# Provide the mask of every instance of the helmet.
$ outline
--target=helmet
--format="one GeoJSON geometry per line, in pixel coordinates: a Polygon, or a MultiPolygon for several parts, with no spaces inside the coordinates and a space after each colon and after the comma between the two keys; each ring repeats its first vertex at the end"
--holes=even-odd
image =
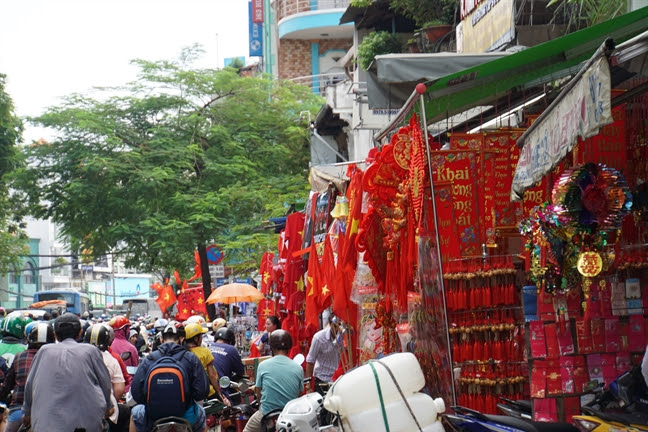
{"type": "Polygon", "coordinates": [[[202,316],[198,315],[194,315],[192,316],[191,316],[185,321],[182,323],[186,326],[185,327],[189,324],[195,323],[200,325],[201,326],[206,328],[207,326],[205,319],[202,316]]]}
{"type": "Polygon", "coordinates": [[[56,333],[57,331],[63,327],[72,327],[76,336],[81,330],[81,322],[78,316],[70,312],[66,312],[55,319],[54,324],[54,329],[56,333]]]}
{"type": "Polygon", "coordinates": [[[6,312],[5,308],[0,306],[0,317],[4,317],[6,316],[6,312]]]}
{"type": "Polygon", "coordinates": [[[29,333],[27,333],[27,342],[31,344],[42,343],[40,344],[54,343],[55,341],[54,329],[52,325],[41,321],[42,322],[37,322],[31,323],[27,326],[31,326],[29,333]],[[35,324],[32,327],[31,324],[35,324]]]}
{"type": "Polygon", "coordinates": [[[159,319],[157,319],[154,323],[153,328],[158,332],[162,331],[169,323],[169,321],[163,318],[159,319]]]}
{"type": "Polygon", "coordinates": [[[17,338],[22,339],[24,335],[25,326],[32,321],[30,318],[20,315],[14,315],[10,314],[5,318],[3,322],[2,329],[3,334],[11,335],[17,338]]]}
{"type": "Polygon", "coordinates": [[[168,324],[164,329],[162,333],[165,334],[170,334],[168,333],[176,334],[183,337],[185,336],[185,331],[184,326],[180,322],[173,320],[168,323],[168,324]]]}
{"type": "Polygon", "coordinates": [[[80,319],[81,328],[84,334],[85,334],[86,331],[91,325],[90,321],[84,319],[80,319]]]}
{"type": "Polygon", "coordinates": [[[219,329],[226,326],[227,323],[225,319],[221,318],[218,318],[214,320],[212,324],[212,331],[216,332],[219,329]]]}
{"type": "MultiPolygon", "coordinates": [[[[24,333],[24,337],[27,338],[27,337],[31,331],[39,322],[37,321],[32,321],[25,326],[24,333]]],[[[41,324],[44,321],[40,321],[41,324]]]]}
{"type": "Polygon", "coordinates": [[[119,315],[115,315],[109,322],[109,324],[114,330],[123,328],[126,326],[130,326],[130,322],[125,316],[119,315]]]}
{"type": "Polygon", "coordinates": [[[94,324],[88,328],[85,333],[84,342],[89,343],[98,347],[102,351],[106,350],[110,344],[110,332],[105,324],[94,324]]]}
{"type": "Polygon", "coordinates": [[[218,329],[215,335],[215,340],[219,340],[220,339],[224,340],[227,344],[234,345],[235,343],[235,335],[234,331],[226,327],[223,327],[218,329]]]}
{"type": "Polygon", "coordinates": [[[203,327],[198,323],[189,323],[184,327],[185,333],[187,339],[191,339],[196,336],[202,334],[207,333],[208,330],[204,327],[203,327]]]}
{"type": "Polygon", "coordinates": [[[292,339],[290,335],[291,334],[284,330],[275,330],[270,334],[269,339],[269,343],[272,350],[279,350],[288,351],[292,346],[292,339]]]}

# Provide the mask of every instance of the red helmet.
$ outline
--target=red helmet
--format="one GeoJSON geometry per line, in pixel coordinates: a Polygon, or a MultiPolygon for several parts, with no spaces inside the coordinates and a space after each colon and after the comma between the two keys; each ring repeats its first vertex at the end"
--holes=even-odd
{"type": "Polygon", "coordinates": [[[109,325],[115,330],[124,328],[126,326],[130,326],[130,321],[124,316],[120,315],[116,315],[109,321],[109,325]]]}

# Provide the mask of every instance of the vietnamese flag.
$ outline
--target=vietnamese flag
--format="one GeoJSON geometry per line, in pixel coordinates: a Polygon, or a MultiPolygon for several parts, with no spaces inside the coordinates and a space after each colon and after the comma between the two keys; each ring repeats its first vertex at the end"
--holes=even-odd
{"type": "Polygon", "coordinates": [[[265,331],[265,324],[267,317],[275,314],[275,304],[273,300],[263,299],[259,301],[257,308],[258,324],[258,331],[265,331]]]}
{"type": "Polygon", "coordinates": [[[164,314],[177,301],[176,296],[172,287],[167,284],[163,286],[159,283],[152,285],[158,294],[156,302],[164,314]]]}
{"type": "Polygon", "coordinates": [[[307,326],[311,325],[319,329],[319,320],[318,316],[320,311],[318,302],[320,289],[319,283],[320,277],[319,260],[314,240],[312,241],[310,247],[307,275],[306,292],[305,322],[307,326]]]}
{"type": "Polygon", "coordinates": [[[336,271],[335,260],[330,239],[330,235],[326,235],[324,243],[324,252],[322,262],[320,268],[320,286],[321,290],[319,294],[319,299],[318,303],[321,311],[331,305],[331,296],[335,288],[336,282],[336,271]]]}
{"type": "Polygon", "coordinates": [[[261,262],[259,273],[261,276],[261,280],[260,291],[265,295],[267,295],[274,281],[273,276],[273,262],[274,254],[270,252],[266,252],[263,256],[261,262]]]}
{"type": "Polygon", "coordinates": [[[200,257],[199,254],[198,250],[194,250],[194,260],[195,258],[194,274],[188,281],[190,282],[196,279],[201,278],[202,274],[200,257]]]}

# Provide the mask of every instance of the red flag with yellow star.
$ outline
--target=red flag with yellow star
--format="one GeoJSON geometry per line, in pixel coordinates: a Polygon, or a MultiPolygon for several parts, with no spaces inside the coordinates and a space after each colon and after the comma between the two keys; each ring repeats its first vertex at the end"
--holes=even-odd
{"type": "Polygon", "coordinates": [[[261,281],[260,290],[264,295],[267,295],[274,281],[273,278],[273,262],[274,254],[270,252],[266,252],[263,256],[261,262],[259,273],[261,277],[261,281]]]}
{"type": "Polygon", "coordinates": [[[305,322],[307,326],[311,325],[318,329],[319,325],[319,321],[318,316],[320,312],[319,302],[320,290],[320,271],[319,258],[317,254],[316,246],[314,241],[312,241],[310,247],[307,275],[306,292],[305,322]]]}
{"type": "Polygon", "coordinates": [[[168,284],[162,285],[158,282],[152,286],[158,294],[156,301],[162,312],[166,313],[167,309],[173,306],[173,304],[177,302],[176,296],[172,287],[168,284]]]}
{"type": "Polygon", "coordinates": [[[258,331],[265,331],[265,323],[268,316],[275,315],[275,304],[273,300],[263,299],[259,301],[257,308],[258,324],[258,331]]]}
{"type": "Polygon", "coordinates": [[[193,315],[206,315],[206,307],[204,301],[204,295],[202,287],[196,288],[187,288],[185,284],[184,291],[177,296],[177,307],[178,311],[175,318],[179,321],[183,321],[193,315]]]}
{"type": "Polygon", "coordinates": [[[329,235],[326,235],[324,243],[324,251],[320,268],[320,290],[318,303],[321,311],[331,305],[331,295],[335,289],[336,281],[336,268],[332,245],[329,235]]]}

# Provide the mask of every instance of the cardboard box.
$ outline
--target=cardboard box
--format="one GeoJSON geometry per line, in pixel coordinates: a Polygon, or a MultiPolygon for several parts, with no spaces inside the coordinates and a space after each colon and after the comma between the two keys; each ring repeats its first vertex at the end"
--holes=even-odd
{"type": "Polygon", "coordinates": [[[262,356],[264,357],[251,358],[247,358],[242,360],[243,364],[245,368],[245,373],[252,382],[256,382],[256,372],[259,364],[268,359],[272,356],[262,356]]]}

